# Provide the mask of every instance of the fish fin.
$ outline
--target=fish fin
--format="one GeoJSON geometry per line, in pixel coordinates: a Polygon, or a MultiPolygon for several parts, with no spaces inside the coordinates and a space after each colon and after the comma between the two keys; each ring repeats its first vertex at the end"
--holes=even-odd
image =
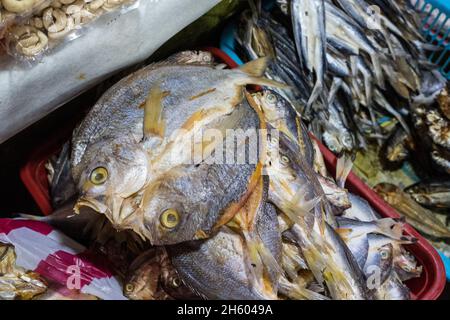
{"type": "Polygon", "coordinates": [[[258,251],[258,245],[251,235],[247,231],[243,231],[245,242],[248,251],[248,255],[246,255],[246,265],[249,276],[250,281],[253,287],[263,287],[262,283],[263,281],[263,265],[260,257],[258,251]]]}
{"type": "Polygon", "coordinates": [[[307,103],[307,110],[310,110],[311,107],[317,100],[322,93],[323,89],[323,83],[318,80],[316,82],[309,99],[307,103]]]}
{"type": "Polygon", "coordinates": [[[336,228],[335,231],[342,239],[346,239],[348,236],[348,235],[352,233],[352,229],[348,228],[336,228]]]}
{"type": "Polygon", "coordinates": [[[400,221],[390,218],[384,218],[386,219],[381,219],[376,221],[378,232],[384,235],[393,239],[400,240],[404,238],[403,233],[404,227],[404,223],[400,221]]]}
{"type": "Polygon", "coordinates": [[[260,238],[258,242],[257,240],[257,249],[262,261],[264,265],[267,269],[272,271],[279,275],[283,275],[283,270],[279,263],[276,260],[272,254],[267,248],[264,244],[260,238]]]}
{"type": "Polygon", "coordinates": [[[327,297],[318,293],[308,289],[300,285],[289,282],[286,278],[282,277],[279,282],[279,291],[284,295],[291,299],[300,300],[330,300],[327,297]]]}
{"type": "Polygon", "coordinates": [[[252,77],[256,77],[258,78],[263,76],[271,60],[271,58],[269,57],[263,57],[249,62],[240,67],[239,70],[252,77]]]}
{"type": "Polygon", "coordinates": [[[264,86],[282,89],[285,89],[290,90],[291,88],[292,87],[284,83],[273,80],[267,78],[261,77],[253,77],[248,80],[250,80],[248,84],[250,84],[264,86]]]}
{"type": "Polygon", "coordinates": [[[338,77],[334,77],[332,83],[331,88],[328,95],[327,101],[328,105],[329,105],[333,104],[336,98],[337,93],[342,85],[343,84],[343,80],[342,79],[338,77]]]}
{"type": "Polygon", "coordinates": [[[323,285],[324,284],[315,283],[313,283],[309,285],[308,288],[310,291],[318,293],[326,291],[325,290],[325,289],[323,285]]]}
{"type": "Polygon", "coordinates": [[[44,217],[31,215],[27,214],[18,214],[18,217],[22,219],[25,219],[35,221],[45,222],[49,220],[48,217],[44,217]]]}
{"type": "Polygon", "coordinates": [[[162,118],[162,111],[163,107],[162,102],[163,99],[171,93],[161,91],[161,87],[159,85],[155,85],[150,91],[144,106],[144,139],[150,136],[158,136],[162,138],[164,136],[165,126],[165,122],[162,118]]]}
{"type": "Polygon", "coordinates": [[[322,198],[320,196],[312,198],[311,200],[306,200],[304,195],[308,193],[304,190],[308,187],[304,186],[299,189],[299,190],[287,203],[283,209],[288,212],[287,214],[289,218],[295,215],[293,222],[298,223],[298,218],[306,216],[311,210],[315,208],[317,204],[321,201],[322,198]]]}
{"type": "Polygon", "coordinates": [[[344,155],[338,159],[336,169],[336,179],[338,187],[342,188],[342,190],[345,186],[347,178],[351,171],[353,166],[353,162],[350,156],[344,155]]]}

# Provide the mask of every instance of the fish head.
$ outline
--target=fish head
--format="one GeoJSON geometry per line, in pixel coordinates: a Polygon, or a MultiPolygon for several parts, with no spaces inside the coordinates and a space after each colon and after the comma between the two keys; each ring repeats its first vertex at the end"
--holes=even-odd
{"type": "Polygon", "coordinates": [[[406,281],[411,279],[420,277],[424,268],[418,264],[416,258],[412,254],[402,247],[400,247],[400,252],[396,252],[394,259],[395,268],[396,272],[402,281],[406,281]]]}
{"type": "Polygon", "coordinates": [[[289,102],[281,95],[275,91],[270,89],[264,89],[264,90],[252,96],[258,103],[261,107],[266,117],[270,120],[274,121],[288,117],[285,114],[286,110],[290,110],[292,107],[289,102]]]}
{"type": "Polygon", "coordinates": [[[182,242],[209,238],[214,233],[218,226],[225,224],[232,219],[237,209],[241,207],[247,198],[253,184],[253,174],[256,170],[254,165],[242,165],[210,164],[202,163],[198,165],[184,165],[170,171],[148,186],[144,192],[142,202],[143,220],[141,233],[154,245],[174,245],[182,242]]]}
{"type": "Polygon", "coordinates": [[[103,141],[93,145],[88,149],[79,165],[74,170],[74,180],[77,181],[78,190],[80,195],[79,199],[75,206],[75,212],[79,212],[81,207],[89,207],[99,213],[106,215],[115,227],[120,230],[130,228],[125,224],[125,220],[137,209],[140,197],[136,196],[145,185],[147,180],[147,171],[148,157],[146,152],[140,146],[131,144],[112,141],[103,141]]]}
{"type": "Polygon", "coordinates": [[[159,262],[157,249],[151,249],[144,253],[133,261],[129,268],[125,283],[123,290],[126,297],[133,300],[155,300],[159,293],[159,280],[161,273],[160,263],[159,262]]]}
{"type": "Polygon", "coordinates": [[[214,224],[214,208],[209,208],[215,200],[208,197],[208,190],[204,189],[199,185],[195,188],[187,182],[186,176],[179,178],[172,173],[169,175],[148,187],[150,188],[144,192],[142,204],[144,212],[143,225],[144,230],[140,232],[149,240],[152,245],[172,245],[187,241],[197,240],[206,238],[209,231],[203,230],[211,228],[214,224]]]}
{"type": "Polygon", "coordinates": [[[427,205],[432,203],[432,200],[430,196],[424,193],[419,193],[421,192],[414,193],[410,191],[407,193],[418,203],[422,205],[427,205]]]}

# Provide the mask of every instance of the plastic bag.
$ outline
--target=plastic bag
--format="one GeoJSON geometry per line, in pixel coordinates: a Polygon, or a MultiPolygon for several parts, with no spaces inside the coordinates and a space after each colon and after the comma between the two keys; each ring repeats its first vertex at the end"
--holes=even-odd
{"type": "Polygon", "coordinates": [[[57,48],[65,42],[71,41],[81,36],[83,32],[87,32],[89,24],[103,15],[119,15],[138,8],[139,4],[139,0],[52,0],[54,1],[42,3],[38,10],[33,11],[27,18],[22,20],[7,28],[5,39],[6,50],[11,55],[20,61],[35,62],[39,62],[43,55],[52,50],[57,48]]]}
{"type": "Polygon", "coordinates": [[[16,266],[29,270],[39,275],[49,282],[53,297],[55,294],[68,298],[79,297],[79,292],[97,297],[106,300],[125,300],[122,291],[122,286],[118,280],[107,267],[108,262],[97,255],[91,253],[84,247],[53,228],[49,225],[38,221],[7,219],[0,219],[0,242],[14,246],[16,257],[16,266]]]}
{"type": "Polygon", "coordinates": [[[102,81],[113,73],[117,71],[145,60],[170,38],[215,6],[221,0],[167,0],[161,1],[141,0],[139,7],[125,14],[118,15],[113,19],[106,14],[89,24],[89,30],[76,40],[68,42],[54,50],[31,68],[18,65],[14,59],[7,55],[0,56],[0,143],[54,110],[71,99],[102,81]]]}

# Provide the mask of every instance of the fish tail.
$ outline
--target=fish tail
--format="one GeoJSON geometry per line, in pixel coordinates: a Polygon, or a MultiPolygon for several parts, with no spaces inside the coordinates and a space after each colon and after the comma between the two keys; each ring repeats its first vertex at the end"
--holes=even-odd
{"type": "Polygon", "coordinates": [[[345,153],[342,157],[338,158],[336,169],[336,178],[337,184],[340,188],[344,188],[345,186],[346,181],[351,171],[353,166],[353,162],[350,156],[347,156],[345,153]]]}
{"type": "Polygon", "coordinates": [[[329,300],[328,298],[318,293],[308,289],[303,286],[289,282],[286,278],[282,277],[279,283],[279,291],[284,295],[291,299],[298,300],[329,300]]]}
{"type": "Polygon", "coordinates": [[[307,103],[307,109],[309,110],[311,107],[323,93],[323,84],[320,80],[316,81],[316,82],[309,99],[307,103]]]}
{"type": "Polygon", "coordinates": [[[272,254],[263,243],[260,239],[257,244],[257,250],[265,267],[269,270],[272,271],[278,275],[282,275],[283,274],[283,270],[279,263],[276,260],[272,254]]]}
{"type": "Polygon", "coordinates": [[[245,264],[250,281],[253,287],[261,287],[263,279],[263,267],[262,262],[259,256],[257,244],[254,239],[245,231],[243,232],[248,252],[248,255],[245,255],[246,259],[246,263],[245,264]]]}

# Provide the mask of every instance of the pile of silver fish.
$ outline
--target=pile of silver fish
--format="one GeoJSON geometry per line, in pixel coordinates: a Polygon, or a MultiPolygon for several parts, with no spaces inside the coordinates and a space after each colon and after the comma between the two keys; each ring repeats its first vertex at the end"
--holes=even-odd
{"type": "MultiPolygon", "coordinates": [[[[335,154],[365,155],[367,150],[377,150],[382,169],[395,172],[408,164],[420,181],[403,192],[400,188],[391,184],[381,184],[376,189],[382,197],[401,213],[409,222],[430,239],[448,239],[450,227],[438,214],[449,214],[450,148],[450,101],[448,84],[435,65],[426,60],[428,55],[442,49],[429,44],[419,32],[424,19],[409,1],[379,0],[278,0],[275,8],[269,11],[264,9],[260,1],[253,1],[251,9],[242,13],[236,27],[235,40],[244,61],[270,56],[274,58],[266,71],[266,77],[289,84],[291,90],[276,88],[277,92],[292,103],[308,125],[308,129],[335,154]]],[[[401,181],[392,181],[398,185],[404,187],[401,181]]]]}
{"type": "Polygon", "coordinates": [[[254,4],[253,9],[242,14],[235,36],[245,59],[251,60],[270,55],[275,59],[266,72],[266,77],[290,84],[292,91],[277,90],[293,103],[309,125],[309,129],[335,154],[354,153],[365,150],[370,143],[381,146],[380,158],[387,169],[397,169],[408,159],[412,160],[422,158],[416,162],[425,171],[450,173],[450,146],[448,102],[438,105],[439,100],[446,97],[447,80],[439,73],[438,68],[427,60],[427,53],[443,49],[427,43],[420,33],[421,17],[408,0],[277,0],[278,8],[269,12],[262,9],[260,3],[254,4]]]}
{"type": "Polygon", "coordinates": [[[262,76],[272,67],[268,58],[257,59],[237,69],[224,69],[209,53],[186,51],[146,67],[120,81],[104,94],[72,135],[70,158],[66,149],[52,165],[52,186],[52,190],[75,190],[74,194],[59,192],[51,196],[69,204],[45,220],[71,235],[82,229],[92,236],[84,242],[96,243],[114,262],[123,275],[125,295],[131,299],[222,299],[245,300],[284,299],[411,299],[411,294],[404,282],[421,275],[422,268],[404,246],[418,241],[404,233],[405,221],[379,217],[365,200],[344,190],[345,180],[351,169],[351,162],[344,156],[338,161],[336,178],[330,177],[316,142],[312,140],[295,106],[280,93],[287,85],[262,76]],[[245,89],[247,85],[262,86],[262,90],[253,93],[245,89]]]}

